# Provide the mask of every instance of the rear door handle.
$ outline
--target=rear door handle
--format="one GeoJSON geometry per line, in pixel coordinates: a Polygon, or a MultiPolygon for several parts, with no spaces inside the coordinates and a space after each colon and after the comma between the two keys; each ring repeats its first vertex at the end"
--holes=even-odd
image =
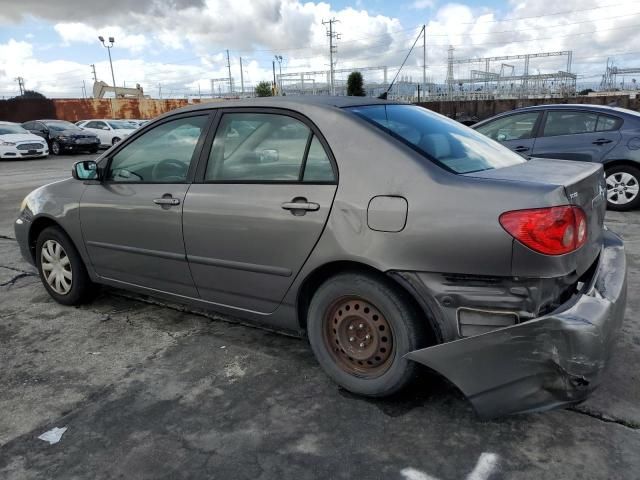
{"type": "Polygon", "coordinates": [[[596,145],[601,145],[605,144],[610,143],[613,141],[609,139],[598,139],[592,143],[596,145]]]}
{"type": "Polygon", "coordinates": [[[315,211],[319,210],[320,206],[319,204],[312,202],[286,202],[281,205],[281,207],[286,210],[298,210],[311,211],[315,211]]]}
{"type": "Polygon", "coordinates": [[[524,152],[529,150],[529,147],[521,146],[517,146],[519,147],[515,147],[514,150],[516,152],[524,152]]]}
{"type": "Polygon", "coordinates": [[[165,197],[154,199],[153,202],[158,205],[165,206],[173,206],[178,205],[180,204],[180,200],[178,198],[174,198],[169,196],[170,197],[165,197]]]}

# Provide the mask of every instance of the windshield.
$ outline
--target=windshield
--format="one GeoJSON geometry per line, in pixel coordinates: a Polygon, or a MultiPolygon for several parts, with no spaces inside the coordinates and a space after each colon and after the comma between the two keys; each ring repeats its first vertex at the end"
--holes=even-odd
{"type": "Polygon", "coordinates": [[[496,142],[455,121],[434,113],[422,107],[411,105],[372,105],[374,106],[352,107],[347,109],[407,144],[435,163],[455,173],[462,174],[505,167],[525,162],[524,158],[496,142]]]}
{"type": "Polygon", "coordinates": [[[26,134],[30,133],[22,127],[18,125],[12,125],[0,124],[0,135],[15,134],[26,134]]]}
{"type": "Polygon", "coordinates": [[[45,125],[51,130],[57,131],[74,130],[80,130],[80,128],[73,124],[69,122],[61,121],[57,121],[59,122],[47,122],[45,125]]]}
{"type": "Polygon", "coordinates": [[[107,123],[114,129],[132,129],[133,124],[127,121],[108,121],[107,123]]]}

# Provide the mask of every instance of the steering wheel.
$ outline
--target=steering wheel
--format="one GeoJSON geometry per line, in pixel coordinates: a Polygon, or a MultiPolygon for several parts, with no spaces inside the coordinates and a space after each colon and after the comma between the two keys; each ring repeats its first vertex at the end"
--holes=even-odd
{"type": "Polygon", "coordinates": [[[155,180],[161,180],[167,182],[175,181],[182,182],[186,179],[187,170],[187,166],[185,163],[175,159],[165,159],[155,164],[152,170],[152,178],[155,180]]]}

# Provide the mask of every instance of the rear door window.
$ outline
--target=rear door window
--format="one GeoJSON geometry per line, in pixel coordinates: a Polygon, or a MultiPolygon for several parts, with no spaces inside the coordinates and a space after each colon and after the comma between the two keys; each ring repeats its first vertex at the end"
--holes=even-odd
{"type": "Polygon", "coordinates": [[[591,133],[595,131],[598,118],[598,115],[590,112],[570,111],[548,111],[544,125],[543,136],[547,137],[552,136],[581,134],[586,133],[591,133]]]}
{"type": "Polygon", "coordinates": [[[222,118],[213,142],[204,181],[213,182],[271,182],[284,183],[304,181],[309,182],[334,182],[334,175],[331,163],[321,143],[306,124],[295,118],[285,115],[270,113],[225,113],[222,118]]]}

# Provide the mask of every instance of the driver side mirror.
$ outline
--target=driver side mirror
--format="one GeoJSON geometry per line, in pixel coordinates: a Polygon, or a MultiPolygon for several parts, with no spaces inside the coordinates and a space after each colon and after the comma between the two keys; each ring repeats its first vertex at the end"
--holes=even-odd
{"type": "Polygon", "coordinates": [[[72,175],[74,179],[79,180],[99,180],[98,167],[96,162],[92,160],[87,160],[74,163],[72,170],[72,175]]]}

